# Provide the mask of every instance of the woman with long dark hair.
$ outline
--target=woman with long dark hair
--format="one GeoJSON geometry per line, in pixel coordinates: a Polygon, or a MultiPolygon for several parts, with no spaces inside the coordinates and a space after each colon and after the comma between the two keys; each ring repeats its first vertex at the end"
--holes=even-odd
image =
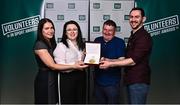
{"type": "MultiPolygon", "coordinates": [[[[60,43],[57,46],[53,53],[55,58],[54,58],[57,63],[60,64],[66,64],[70,65],[75,63],[76,61],[80,61],[82,60],[83,52],[84,47],[85,47],[83,42],[82,35],[80,27],[77,22],[76,22],[72,20],[67,22],[64,25],[62,39],[60,43]]],[[[74,69],[70,69],[65,71],[60,71],[60,83],[59,81],[60,89],[61,103],[64,104],[83,104],[85,103],[86,95],[86,74],[84,70],[80,71],[78,71],[74,69]]]]}

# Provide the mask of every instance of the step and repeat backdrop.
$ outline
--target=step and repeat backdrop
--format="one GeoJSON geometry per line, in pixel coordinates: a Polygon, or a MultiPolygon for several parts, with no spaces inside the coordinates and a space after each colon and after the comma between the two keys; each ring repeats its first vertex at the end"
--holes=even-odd
{"type": "Polygon", "coordinates": [[[102,26],[105,20],[111,19],[115,21],[117,25],[117,31],[116,36],[121,37],[122,39],[126,38],[126,40],[129,36],[130,28],[128,21],[128,16],[129,12],[134,5],[134,0],[68,0],[61,2],[63,1],[57,0],[46,0],[45,3],[44,15],[54,21],[56,28],[56,39],[58,43],[61,39],[62,33],[62,28],[65,22],[70,20],[74,20],[78,22],[82,30],[84,40],[87,41],[92,41],[97,37],[101,36],[102,34],[102,26]]]}
{"type": "MultiPolygon", "coordinates": [[[[1,11],[0,22],[1,27],[0,30],[0,99],[0,104],[32,104],[34,101],[34,79],[38,69],[33,52],[33,45],[36,38],[37,25],[40,19],[44,17],[52,19],[55,25],[56,31],[56,35],[55,33],[57,44],[61,39],[63,26],[66,21],[73,20],[77,21],[82,29],[83,37],[85,41],[93,41],[96,37],[101,36],[103,22],[109,19],[114,20],[118,26],[116,36],[117,36],[127,41],[130,34],[131,29],[128,22],[129,11],[135,6],[144,8],[147,18],[145,25],[146,28],[153,38],[154,44],[151,58],[152,76],[152,82],[148,99],[149,104],[157,103],[161,104],[165,103],[170,104],[176,104],[180,103],[179,96],[180,98],[180,61],[179,63],[180,55],[180,31],[179,27],[180,7],[179,8],[180,1],[174,0],[126,0],[12,0],[0,0],[1,11]]],[[[128,103],[124,99],[122,103],[128,103]]],[[[125,99],[125,96],[121,97],[125,99]]]]}
{"type": "Polygon", "coordinates": [[[127,39],[129,36],[130,28],[128,19],[129,13],[129,12],[134,6],[134,0],[90,0],[90,40],[92,41],[97,37],[98,37],[102,35],[102,27],[105,20],[111,19],[116,22],[117,27],[116,32],[116,36],[117,36],[123,39],[127,39]]]}
{"type": "Polygon", "coordinates": [[[62,35],[64,23],[70,20],[75,20],[80,26],[83,36],[84,40],[88,41],[88,31],[89,13],[89,0],[45,0],[45,5],[44,12],[45,16],[43,17],[47,17],[53,20],[54,23],[56,28],[56,38],[57,42],[60,42],[62,35]]]}

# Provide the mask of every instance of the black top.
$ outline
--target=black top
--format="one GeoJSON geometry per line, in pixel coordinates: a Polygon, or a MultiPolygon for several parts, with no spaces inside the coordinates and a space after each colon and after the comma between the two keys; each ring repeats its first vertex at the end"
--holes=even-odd
{"type": "MultiPolygon", "coordinates": [[[[34,50],[47,49],[50,55],[53,57],[53,49],[49,47],[42,41],[36,41],[35,45],[34,46],[34,50]]],[[[47,67],[46,64],[43,63],[43,62],[38,55],[35,54],[35,57],[40,71],[41,70],[45,70],[45,69],[49,70],[51,69],[47,67]]]]}
{"type": "MultiPolygon", "coordinates": [[[[58,101],[58,73],[57,73],[53,70],[52,70],[43,63],[43,62],[37,54],[35,54],[35,56],[39,69],[38,73],[35,79],[35,85],[34,83],[35,90],[34,88],[35,96],[35,104],[56,104],[58,101]]],[[[42,41],[36,41],[34,47],[33,51],[34,50],[47,49],[50,55],[53,57],[53,49],[49,47],[42,41]]]]}
{"type": "Polygon", "coordinates": [[[145,27],[141,27],[140,29],[133,34],[132,31],[128,42],[127,49],[126,57],[128,58],[132,58],[136,65],[127,67],[125,71],[126,71],[125,76],[125,80],[127,84],[138,83],[143,83],[150,84],[150,71],[149,60],[152,48],[152,39],[150,35],[144,28],[145,27]]]}

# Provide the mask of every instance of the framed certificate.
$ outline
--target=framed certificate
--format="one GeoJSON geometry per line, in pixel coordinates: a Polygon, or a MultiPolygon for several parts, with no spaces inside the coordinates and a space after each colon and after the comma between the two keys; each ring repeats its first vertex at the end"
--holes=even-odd
{"type": "Polygon", "coordinates": [[[100,43],[96,43],[86,42],[85,44],[86,50],[86,54],[84,59],[84,63],[89,64],[99,64],[100,59],[101,45],[100,43]]]}

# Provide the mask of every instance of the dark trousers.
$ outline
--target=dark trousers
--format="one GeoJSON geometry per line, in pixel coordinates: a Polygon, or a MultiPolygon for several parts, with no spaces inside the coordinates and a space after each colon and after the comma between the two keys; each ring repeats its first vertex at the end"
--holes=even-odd
{"type": "Polygon", "coordinates": [[[54,104],[58,103],[58,84],[57,79],[58,81],[57,76],[59,74],[53,71],[39,71],[35,79],[34,86],[35,102],[35,104],[54,104]]]}
{"type": "Polygon", "coordinates": [[[64,104],[85,104],[86,102],[86,75],[85,71],[73,71],[69,73],[60,73],[60,91],[61,103],[64,104]]]}
{"type": "Polygon", "coordinates": [[[108,86],[103,86],[96,84],[95,85],[95,92],[96,104],[119,104],[120,102],[119,103],[120,93],[120,85],[118,82],[117,84],[108,86]]]}

